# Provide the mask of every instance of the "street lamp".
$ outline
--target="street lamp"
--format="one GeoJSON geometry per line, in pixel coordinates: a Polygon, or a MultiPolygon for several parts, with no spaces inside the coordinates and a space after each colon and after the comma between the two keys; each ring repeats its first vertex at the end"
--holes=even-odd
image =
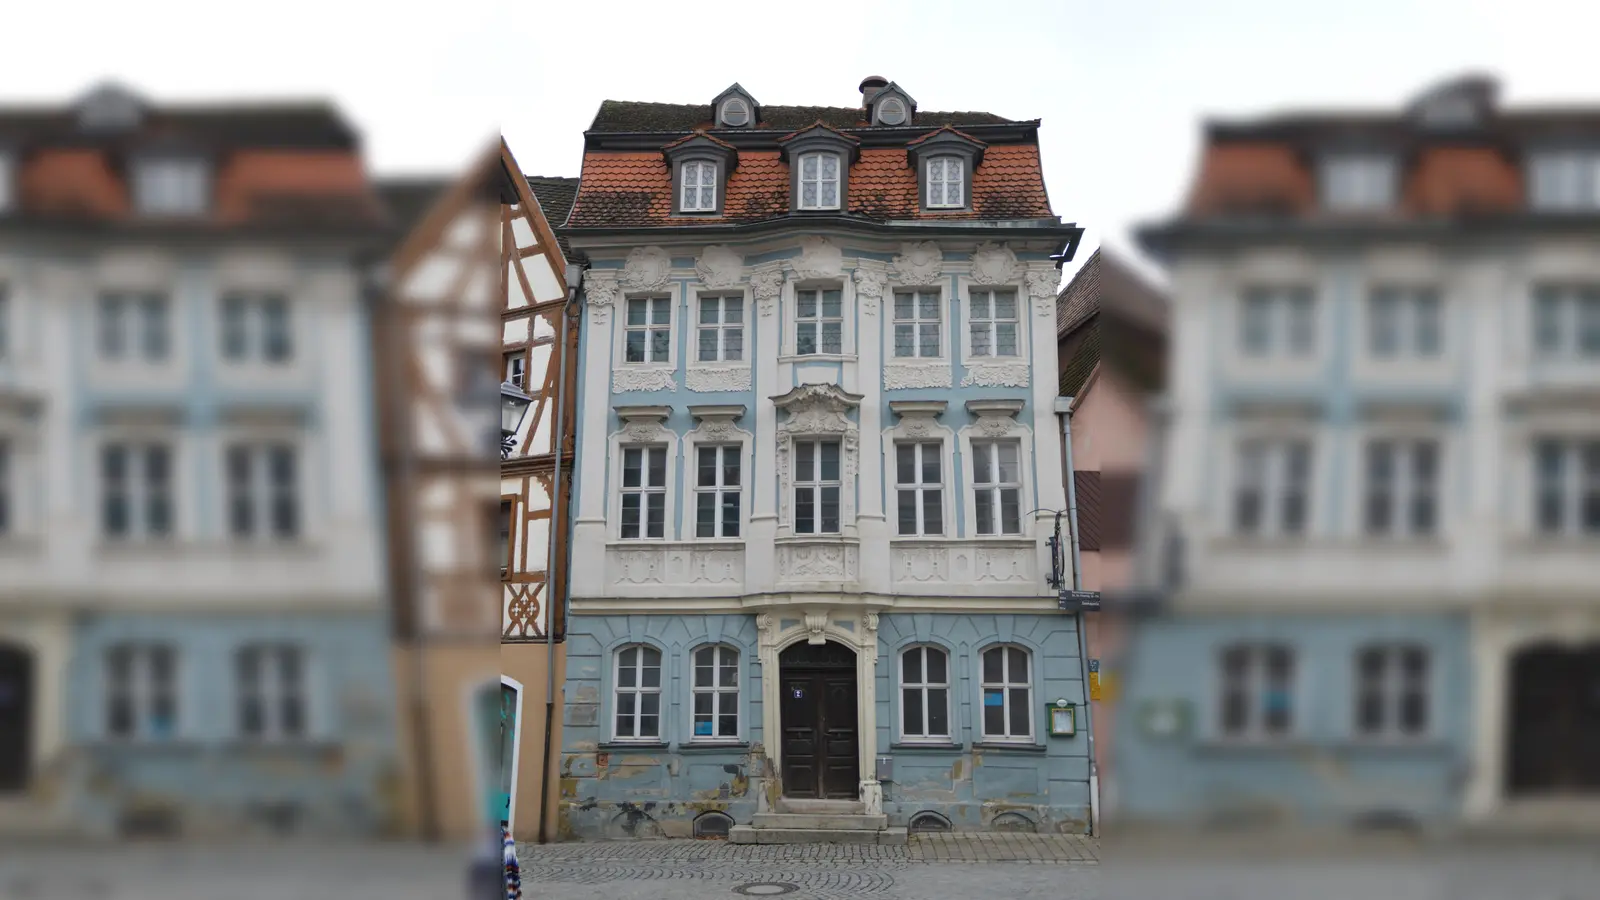
{"type": "Polygon", "coordinates": [[[507,459],[515,448],[515,437],[525,417],[533,399],[510,381],[503,381],[500,386],[501,432],[502,436],[501,451],[501,459],[507,459]]]}

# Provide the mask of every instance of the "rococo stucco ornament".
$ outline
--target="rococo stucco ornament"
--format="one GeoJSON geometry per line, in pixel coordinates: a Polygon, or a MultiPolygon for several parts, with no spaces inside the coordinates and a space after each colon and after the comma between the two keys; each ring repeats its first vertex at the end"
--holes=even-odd
{"type": "Polygon", "coordinates": [[[657,246],[635,248],[628,254],[620,279],[623,288],[632,291],[658,290],[666,286],[671,271],[671,259],[665,250],[657,246]]]}
{"type": "Polygon", "coordinates": [[[968,362],[967,373],[960,383],[962,387],[978,386],[989,387],[1007,386],[1012,387],[1027,387],[1030,383],[1030,370],[1028,364],[1023,362],[993,363],[968,362]]]}
{"type": "Polygon", "coordinates": [[[673,370],[661,368],[640,368],[618,367],[613,372],[613,392],[617,394],[636,391],[663,391],[676,390],[676,382],[673,376],[673,370]]]}
{"type": "Polygon", "coordinates": [[[702,283],[709,288],[729,288],[738,284],[742,274],[743,259],[740,254],[723,245],[713,245],[705,248],[696,264],[696,272],[702,283]]]}
{"type": "Polygon", "coordinates": [[[685,385],[688,390],[697,392],[749,391],[752,384],[752,374],[750,365],[706,367],[690,365],[685,372],[685,385]]]}
{"type": "Polygon", "coordinates": [[[884,293],[888,278],[885,273],[876,269],[866,268],[856,268],[853,275],[856,286],[856,292],[862,312],[869,315],[876,315],[878,302],[884,293]]]}
{"type": "Polygon", "coordinates": [[[1056,297],[1061,276],[1053,269],[1046,271],[1033,271],[1028,273],[1026,279],[1030,296],[1034,299],[1035,311],[1041,317],[1055,315],[1056,297]]]}
{"type": "Polygon", "coordinates": [[[775,269],[766,269],[754,273],[751,277],[751,289],[760,307],[760,311],[763,316],[771,316],[776,308],[776,301],[782,290],[783,276],[781,272],[775,269]]]}
{"type": "Polygon", "coordinates": [[[899,281],[906,284],[917,285],[931,284],[940,274],[942,267],[942,252],[937,244],[930,241],[903,244],[902,254],[894,257],[892,263],[896,271],[899,281]]]}
{"type": "Polygon", "coordinates": [[[1008,245],[991,242],[984,242],[979,244],[974,254],[971,267],[972,283],[986,285],[997,285],[1013,283],[1017,280],[1019,266],[1015,254],[1008,245]]]}
{"type": "Polygon", "coordinates": [[[813,236],[805,236],[798,238],[802,254],[792,262],[793,271],[801,278],[825,278],[838,277],[842,271],[843,258],[841,249],[825,237],[813,236]]]}
{"type": "Polygon", "coordinates": [[[1013,419],[1007,416],[995,415],[984,415],[979,417],[976,426],[983,435],[994,438],[1004,437],[1010,434],[1015,423],[1013,419]]]}
{"type": "Polygon", "coordinates": [[[596,322],[602,324],[606,323],[611,308],[619,298],[619,291],[614,272],[603,270],[591,270],[583,281],[586,300],[596,322]]]}

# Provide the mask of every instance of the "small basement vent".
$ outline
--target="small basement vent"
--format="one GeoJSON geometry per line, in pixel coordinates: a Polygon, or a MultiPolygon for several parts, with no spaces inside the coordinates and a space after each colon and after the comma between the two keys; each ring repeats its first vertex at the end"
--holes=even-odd
{"type": "Polygon", "coordinates": [[[1037,828],[1034,822],[1026,816],[1016,812],[1007,812],[996,816],[990,823],[990,829],[999,832],[1035,833],[1037,828]]]}
{"type": "Polygon", "coordinates": [[[698,839],[726,839],[734,822],[729,816],[718,812],[707,812],[696,818],[693,823],[693,836],[698,839]]]}
{"type": "Polygon", "coordinates": [[[908,830],[911,834],[928,833],[947,833],[952,831],[952,824],[948,819],[937,813],[929,811],[924,811],[913,816],[909,821],[908,830]]]}

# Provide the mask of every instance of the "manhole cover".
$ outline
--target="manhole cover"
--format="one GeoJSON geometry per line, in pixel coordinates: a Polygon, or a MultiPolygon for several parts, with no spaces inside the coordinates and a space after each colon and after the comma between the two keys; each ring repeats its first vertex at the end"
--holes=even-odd
{"type": "Polygon", "coordinates": [[[797,890],[799,886],[789,883],[750,883],[733,888],[733,892],[748,896],[773,896],[787,894],[797,890]]]}

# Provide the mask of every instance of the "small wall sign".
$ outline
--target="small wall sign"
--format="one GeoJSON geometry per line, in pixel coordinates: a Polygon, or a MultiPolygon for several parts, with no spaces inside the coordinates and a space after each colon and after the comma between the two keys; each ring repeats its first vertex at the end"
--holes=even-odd
{"type": "Polygon", "coordinates": [[[791,696],[795,699],[804,699],[804,689],[800,687],[791,687],[791,696]]]}
{"type": "Polygon", "coordinates": [[[1063,699],[1058,699],[1055,703],[1047,707],[1047,711],[1051,736],[1063,736],[1070,737],[1076,735],[1076,705],[1063,699]]]}

